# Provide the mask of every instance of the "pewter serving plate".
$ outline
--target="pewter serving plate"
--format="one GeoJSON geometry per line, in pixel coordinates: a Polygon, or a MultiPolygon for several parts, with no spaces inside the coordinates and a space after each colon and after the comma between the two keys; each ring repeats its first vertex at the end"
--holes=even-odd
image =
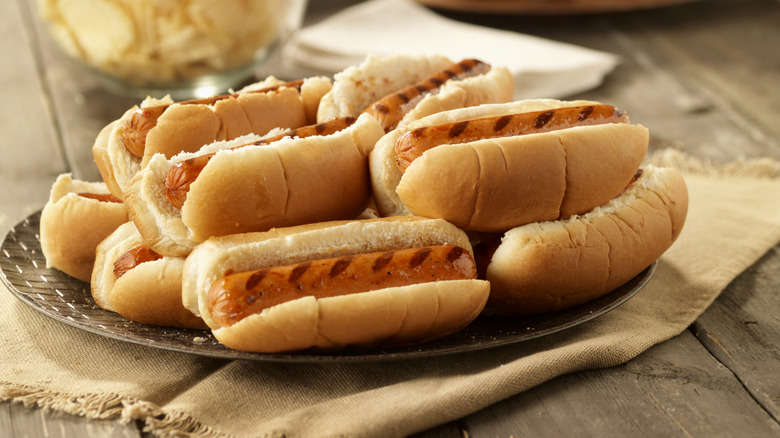
{"type": "Polygon", "coordinates": [[[88,283],[82,282],[55,269],[48,269],[40,247],[39,234],[40,211],[19,223],[8,232],[0,248],[0,276],[10,290],[19,300],[48,317],[82,330],[118,340],[161,349],[222,359],[238,359],[280,362],[350,362],[397,360],[430,357],[478,350],[511,344],[540,337],[571,328],[600,316],[621,305],[644,287],[653,275],[657,262],[651,265],[630,281],[612,292],[589,303],[568,310],[527,318],[482,315],[460,332],[442,339],[411,347],[364,351],[345,351],[327,354],[304,352],[293,354],[265,354],[236,351],[223,346],[211,335],[210,331],[151,326],[131,321],[115,313],[104,310],[97,306],[91,296],[88,283]]]}

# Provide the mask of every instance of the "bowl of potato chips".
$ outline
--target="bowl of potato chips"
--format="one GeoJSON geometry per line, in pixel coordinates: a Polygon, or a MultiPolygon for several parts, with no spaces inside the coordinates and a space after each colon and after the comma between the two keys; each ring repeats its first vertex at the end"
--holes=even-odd
{"type": "Polygon", "coordinates": [[[169,95],[177,100],[219,94],[251,77],[260,65],[271,57],[300,27],[306,6],[306,0],[38,0],[38,11],[54,42],[71,58],[94,73],[100,83],[117,94],[139,97],[169,95]]]}

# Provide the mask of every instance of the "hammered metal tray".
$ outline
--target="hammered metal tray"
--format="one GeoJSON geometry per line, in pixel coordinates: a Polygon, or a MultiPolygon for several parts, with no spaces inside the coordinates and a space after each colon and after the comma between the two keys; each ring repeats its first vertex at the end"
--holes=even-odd
{"type": "Polygon", "coordinates": [[[96,305],[89,292],[89,284],[73,278],[55,269],[48,269],[40,247],[39,230],[40,211],[20,222],[8,232],[0,247],[0,276],[12,294],[28,306],[53,319],[85,331],[118,340],[160,349],[223,359],[240,359],[275,362],[349,362],[398,360],[429,357],[480,350],[530,340],[568,329],[598,317],[621,305],[644,287],[653,275],[657,262],[647,268],[634,278],[611,293],[584,305],[567,310],[539,316],[524,318],[482,315],[460,332],[439,340],[412,347],[365,351],[344,351],[334,354],[304,352],[292,354],[266,354],[235,351],[220,344],[209,331],[151,326],[134,322],[112,312],[106,311],[96,305]]]}

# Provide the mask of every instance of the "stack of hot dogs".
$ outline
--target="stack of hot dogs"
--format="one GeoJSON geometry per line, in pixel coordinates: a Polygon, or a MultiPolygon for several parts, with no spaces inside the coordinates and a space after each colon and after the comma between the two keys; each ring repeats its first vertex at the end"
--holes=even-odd
{"type": "Polygon", "coordinates": [[[625,283],[655,261],[677,238],[687,213],[687,192],[681,176],[671,168],[640,167],[648,150],[648,130],[629,123],[627,112],[598,102],[541,100],[511,102],[514,84],[507,69],[472,59],[455,62],[442,56],[372,57],[329,78],[312,77],[286,83],[271,77],[234,93],[202,100],[179,102],[149,98],[101,131],[92,149],[103,182],[83,182],[61,174],[41,215],[41,245],[49,266],[90,283],[93,299],[103,308],[145,324],[208,329],[227,347],[252,352],[325,351],[415,344],[439,338],[463,329],[483,312],[520,316],[558,311],[592,300],[625,283]]]}

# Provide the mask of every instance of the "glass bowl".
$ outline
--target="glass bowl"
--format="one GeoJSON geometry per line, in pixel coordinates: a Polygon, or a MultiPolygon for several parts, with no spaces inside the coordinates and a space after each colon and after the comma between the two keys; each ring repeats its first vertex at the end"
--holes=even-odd
{"type": "Polygon", "coordinates": [[[307,0],[37,0],[37,10],[53,41],[71,58],[94,74],[99,83],[116,94],[141,98],[148,96],[162,97],[167,94],[176,100],[204,97],[222,93],[251,77],[258,68],[282,47],[300,27],[306,7],[307,0]]]}

